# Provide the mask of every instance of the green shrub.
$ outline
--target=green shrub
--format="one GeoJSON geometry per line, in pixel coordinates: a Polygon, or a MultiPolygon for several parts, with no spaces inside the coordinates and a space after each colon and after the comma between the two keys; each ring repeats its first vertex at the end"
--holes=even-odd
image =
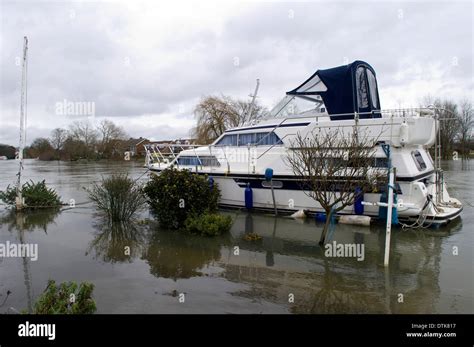
{"type": "Polygon", "coordinates": [[[206,177],[194,174],[187,170],[178,170],[174,168],[170,168],[163,171],[158,175],[153,175],[144,188],[148,201],[152,209],[155,213],[159,222],[162,227],[172,229],[180,229],[184,228],[185,221],[190,216],[200,215],[206,212],[211,213],[217,210],[220,193],[216,183],[211,189],[206,177]]]}
{"type": "MultiPolygon", "coordinates": [[[[30,182],[25,182],[22,186],[21,191],[25,204],[25,208],[36,209],[36,208],[59,207],[62,203],[59,196],[54,189],[46,187],[45,180],[36,183],[31,180],[30,182]]],[[[6,204],[15,205],[16,192],[16,188],[9,185],[5,191],[0,191],[0,200],[3,200],[6,204]]]]}
{"type": "Polygon", "coordinates": [[[197,216],[190,216],[186,219],[185,224],[185,230],[190,233],[195,234],[206,236],[217,236],[229,231],[232,225],[232,218],[229,216],[223,216],[216,213],[211,214],[207,213],[197,216]]]}
{"type": "Polygon", "coordinates": [[[92,298],[92,294],[94,287],[93,283],[83,282],[78,286],[76,282],[64,282],[57,286],[54,280],[49,280],[46,288],[35,303],[33,313],[36,314],[93,314],[96,310],[96,306],[95,302],[92,298]]]}
{"type": "Polygon", "coordinates": [[[129,221],[134,215],[138,211],[144,207],[146,201],[140,185],[134,180],[130,178],[125,174],[116,174],[107,178],[103,178],[100,184],[94,183],[91,189],[85,189],[88,193],[90,198],[95,204],[98,210],[113,222],[129,221]]]}

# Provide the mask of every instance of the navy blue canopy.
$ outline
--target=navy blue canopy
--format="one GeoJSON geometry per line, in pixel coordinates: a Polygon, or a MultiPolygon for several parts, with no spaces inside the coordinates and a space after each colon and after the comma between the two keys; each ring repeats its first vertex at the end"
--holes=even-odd
{"type": "Polygon", "coordinates": [[[375,71],[368,63],[357,60],[350,64],[328,69],[316,71],[310,78],[294,90],[287,92],[287,95],[291,95],[303,98],[312,101],[318,101],[318,95],[322,98],[331,120],[353,119],[355,112],[361,113],[358,118],[381,118],[380,105],[375,71]],[[341,116],[333,116],[339,114],[348,114],[341,116]]]}

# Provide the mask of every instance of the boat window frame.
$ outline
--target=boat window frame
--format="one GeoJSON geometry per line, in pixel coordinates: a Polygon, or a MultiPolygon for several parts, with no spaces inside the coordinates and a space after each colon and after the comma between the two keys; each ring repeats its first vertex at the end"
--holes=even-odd
{"type": "Polygon", "coordinates": [[[225,134],[216,142],[214,146],[219,146],[223,147],[227,146],[234,147],[244,147],[249,145],[254,146],[269,146],[282,145],[284,144],[280,137],[273,131],[266,132],[253,132],[234,134],[225,134]],[[236,144],[220,144],[227,136],[236,136],[236,144]],[[252,143],[241,143],[240,136],[245,134],[245,136],[252,135],[252,143]],[[264,143],[266,144],[259,143],[264,139],[272,139],[272,143],[264,143]],[[258,141],[258,135],[263,135],[258,141]]]}
{"type": "Polygon", "coordinates": [[[367,77],[367,70],[366,66],[359,66],[356,70],[355,77],[356,75],[356,83],[357,103],[357,107],[360,111],[360,109],[368,109],[370,104],[369,95],[370,91],[369,90],[369,85],[367,77]],[[365,92],[360,88],[365,84],[365,92]],[[365,96],[365,99],[362,98],[364,92],[365,96]]]}
{"type": "Polygon", "coordinates": [[[372,106],[372,108],[377,109],[379,109],[379,102],[377,92],[377,83],[375,75],[370,69],[366,69],[366,76],[368,84],[369,93],[372,106]]]}
{"type": "Polygon", "coordinates": [[[420,151],[419,150],[415,150],[411,152],[411,155],[413,159],[418,170],[419,171],[423,171],[427,169],[427,165],[420,151]]]}

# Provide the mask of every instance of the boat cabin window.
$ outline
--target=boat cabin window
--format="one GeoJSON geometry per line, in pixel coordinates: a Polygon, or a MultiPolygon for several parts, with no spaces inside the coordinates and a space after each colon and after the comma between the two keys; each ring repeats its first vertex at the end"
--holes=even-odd
{"type": "Polygon", "coordinates": [[[366,73],[366,68],[362,66],[361,66],[357,68],[356,73],[356,84],[358,103],[358,107],[361,108],[368,108],[369,105],[368,100],[368,95],[366,73]]]}
{"type": "Polygon", "coordinates": [[[225,136],[221,138],[217,144],[217,145],[226,146],[237,146],[237,135],[225,135],[225,136]]]}
{"type": "Polygon", "coordinates": [[[181,156],[176,159],[178,160],[177,161],[178,165],[185,166],[220,166],[220,164],[218,160],[213,156],[181,156]]]}
{"type": "Polygon", "coordinates": [[[371,100],[372,104],[372,108],[379,109],[379,104],[377,96],[377,88],[376,79],[373,73],[368,68],[366,71],[367,74],[369,87],[371,100]]]}
{"type": "Polygon", "coordinates": [[[411,154],[417,167],[419,171],[421,171],[427,168],[427,166],[421,154],[418,150],[414,150],[416,151],[412,151],[411,154]]]}
{"type": "Polygon", "coordinates": [[[233,135],[226,135],[219,140],[215,145],[224,146],[236,146],[259,145],[274,145],[283,143],[279,137],[273,132],[262,132],[260,133],[252,133],[233,135]]]}
{"type": "Polygon", "coordinates": [[[388,158],[374,158],[374,166],[372,167],[379,168],[388,168],[388,158]]]}

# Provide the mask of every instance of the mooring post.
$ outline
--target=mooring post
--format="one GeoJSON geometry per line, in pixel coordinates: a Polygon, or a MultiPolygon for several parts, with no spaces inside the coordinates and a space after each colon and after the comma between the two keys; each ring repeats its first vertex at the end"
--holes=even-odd
{"type": "Polygon", "coordinates": [[[274,213],[276,217],[277,215],[277,209],[275,197],[274,193],[273,180],[272,182],[273,176],[273,169],[269,168],[268,167],[265,171],[265,180],[270,183],[270,185],[272,197],[274,208],[274,213]]]}
{"type": "Polygon", "coordinates": [[[389,262],[390,248],[391,228],[392,222],[393,197],[394,174],[394,169],[390,167],[389,177],[388,192],[387,211],[386,232],[385,247],[384,262],[384,266],[388,266],[389,262]]]}

